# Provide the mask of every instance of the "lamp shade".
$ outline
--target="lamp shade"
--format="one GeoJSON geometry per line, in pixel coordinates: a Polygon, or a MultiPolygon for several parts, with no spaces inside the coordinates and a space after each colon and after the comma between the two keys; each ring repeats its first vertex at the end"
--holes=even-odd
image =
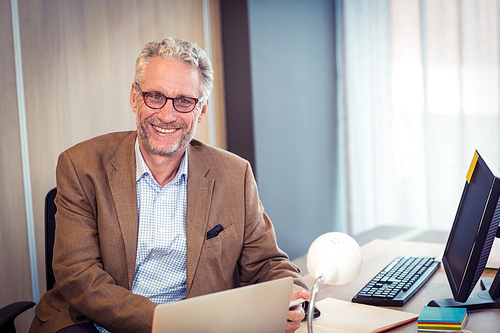
{"type": "Polygon", "coordinates": [[[309,248],[307,255],[307,271],[315,278],[322,276],[324,277],[324,283],[329,284],[338,285],[345,284],[355,279],[358,275],[360,271],[362,260],[361,250],[358,244],[353,238],[346,234],[338,232],[330,232],[322,235],[315,239],[309,248]]]}

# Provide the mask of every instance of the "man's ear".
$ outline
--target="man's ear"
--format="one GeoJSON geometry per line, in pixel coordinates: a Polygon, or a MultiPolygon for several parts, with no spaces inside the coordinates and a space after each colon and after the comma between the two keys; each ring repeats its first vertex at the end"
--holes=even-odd
{"type": "Polygon", "coordinates": [[[137,113],[138,109],[137,110],[136,93],[136,85],[137,84],[133,83],[132,84],[130,95],[130,104],[132,109],[134,113],[137,113]]]}
{"type": "Polygon", "coordinates": [[[201,109],[200,115],[198,117],[198,123],[201,123],[206,116],[208,111],[208,102],[209,104],[208,98],[207,100],[204,104],[201,109]]]}

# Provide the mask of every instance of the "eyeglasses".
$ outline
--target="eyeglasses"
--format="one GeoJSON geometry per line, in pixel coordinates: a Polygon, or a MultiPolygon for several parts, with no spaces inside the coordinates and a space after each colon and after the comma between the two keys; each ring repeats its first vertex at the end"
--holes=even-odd
{"type": "Polygon", "coordinates": [[[184,113],[188,113],[194,110],[197,104],[203,98],[183,97],[178,97],[174,98],[168,97],[159,92],[145,92],[140,89],[138,84],[136,82],[136,88],[138,92],[142,95],[145,103],[149,108],[155,109],[159,109],[163,108],[166,104],[168,100],[172,100],[174,109],[179,112],[184,113]]]}

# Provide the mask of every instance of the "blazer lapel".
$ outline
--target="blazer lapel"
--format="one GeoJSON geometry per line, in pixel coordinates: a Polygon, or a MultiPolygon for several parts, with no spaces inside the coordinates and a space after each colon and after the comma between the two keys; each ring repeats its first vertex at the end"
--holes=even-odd
{"type": "Polygon", "coordinates": [[[209,168],[196,148],[196,141],[192,140],[192,144],[188,145],[188,171],[187,194],[187,212],[186,231],[187,235],[186,282],[186,294],[187,296],[191,287],[205,239],[214,183],[214,179],[208,178],[207,175],[209,168]]]}
{"type": "Polygon", "coordinates": [[[110,162],[110,168],[108,172],[108,177],[118,219],[124,243],[129,289],[131,289],[134,276],[136,257],[138,233],[138,213],[135,174],[135,163],[134,146],[137,132],[133,132],[127,136],[118,149],[110,162]]]}

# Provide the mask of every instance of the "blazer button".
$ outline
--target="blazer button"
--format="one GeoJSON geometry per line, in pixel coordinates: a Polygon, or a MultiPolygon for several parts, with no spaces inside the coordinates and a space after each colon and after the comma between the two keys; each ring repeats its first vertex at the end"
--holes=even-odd
{"type": "Polygon", "coordinates": [[[86,317],[82,315],[79,315],[75,318],[79,321],[83,321],[86,320],[86,317]]]}

